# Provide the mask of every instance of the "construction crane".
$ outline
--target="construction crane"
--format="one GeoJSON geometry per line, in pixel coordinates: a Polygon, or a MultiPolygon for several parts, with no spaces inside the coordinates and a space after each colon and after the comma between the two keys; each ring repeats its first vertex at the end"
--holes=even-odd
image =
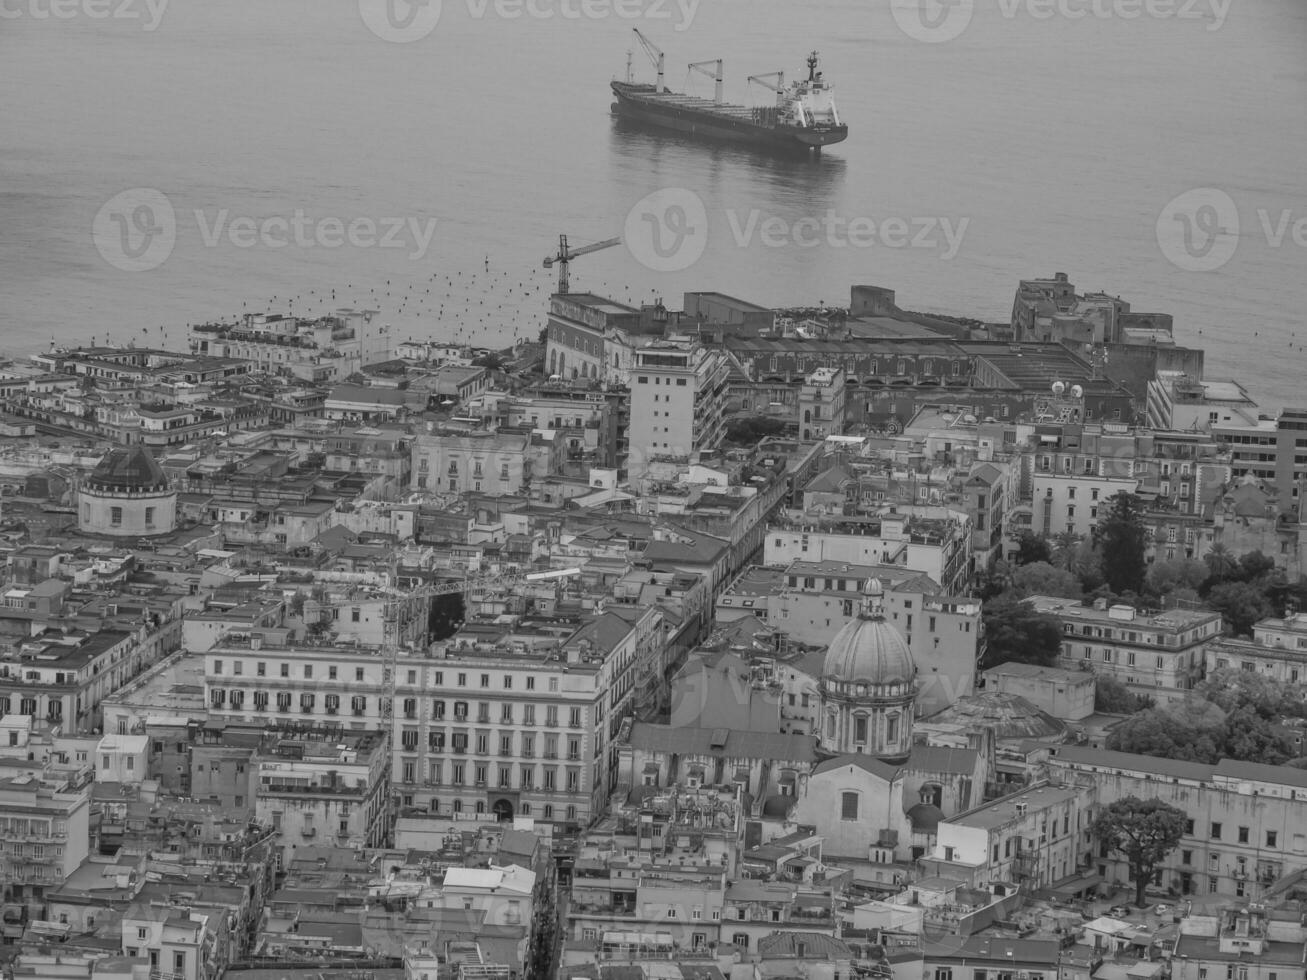
{"type": "Polygon", "coordinates": [[[620,237],[614,238],[573,249],[569,248],[567,236],[563,233],[559,238],[559,252],[553,256],[546,256],[543,263],[543,268],[550,269],[557,263],[558,267],[558,286],[557,293],[561,295],[567,294],[569,290],[569,264],[572,259],[600,250],[620,244],[622,240],[620,237]]]}
{"type": "MultiPolygon", "coordinates": [[[[632,28],[635,36],[656,70],[657,76],[655,92],[662,93],[666,91],[664,80],[664,71],[665,57],[663,52],[649,41],[637,28],[632,28]]],[[[630,57],[628,55],[628,75],[627,82],[631,81],[630,57]]]]}
{"type": "Polygon", "coordinates": [[[714,61],[707,61],[689,64],[688,67],[691,71],[695,71],[715,79],[714,98],[715,104],[721,105],[723,101],[723,62],[721,58],[714,61]],[[715,73],[704,66],[715,65],[715,73]]]}

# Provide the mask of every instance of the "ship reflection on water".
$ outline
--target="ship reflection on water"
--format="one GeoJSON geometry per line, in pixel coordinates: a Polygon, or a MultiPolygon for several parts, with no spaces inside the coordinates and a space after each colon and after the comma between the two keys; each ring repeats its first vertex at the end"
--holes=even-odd
{"type": "Polygon", "coordinates": [[[765,151],[733,142],[706,141],[670,131],[657,131],[619,117],[613,117],[610,137],[613,171],[640,177],[646,191],[665,186],[684,186],[703,195],[730,197],[741,188],[749,188],[749,194],[759,199],[748,204],[798,205],[807,208],[831,206],[844,186],[847,173],[847,161],[829,151],[819,156],[800,149],[791,152],[765,151]]]}

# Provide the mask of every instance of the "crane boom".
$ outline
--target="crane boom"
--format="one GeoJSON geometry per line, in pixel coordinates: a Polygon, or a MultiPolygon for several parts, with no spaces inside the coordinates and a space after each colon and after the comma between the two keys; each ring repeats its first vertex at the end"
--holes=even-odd
{"type": "Polygon", "coordinates": [[[760,75],[749,76],[747,80],[750,83],[756,82],[778,93],[782,92],[784,88],[784,71],[768,73],[760,75]],[[776,82],[774,84],[767,79],[776,78],[776,82]]]}
{"type": "Polygon", "coordinates": [[[664,83],[664,71],[665,57],[663,52],[649,41],[637,28],[633,28],[636,38],[654,66],[657,73],[657,80],[655,90],[658,94],[666,91],[664,83]]]}
{"type": "Polygon", "coordinates": [[[559,271],[559,284],[557,293],[561,295],[567,294],[569,290],[569,264],[572,259],[593,252],[620,244],[622,240],[620,237],[614,238],[573,249],[569,247],[566,234],[559,237],[559,250],[556,255],[544,257],[543,268],[550,269],[557,263],[559,271]]]}
{"type": "Polygon", "coordinates": [[[721,58],[714,61],[707,61],[689,64],[689,69],[714,78],[715,82],[714,102],[719,105],[723,103],[723,62],[721,58]],[[715,65],[715,74],[711,72],[704,66],[715,65]]]}

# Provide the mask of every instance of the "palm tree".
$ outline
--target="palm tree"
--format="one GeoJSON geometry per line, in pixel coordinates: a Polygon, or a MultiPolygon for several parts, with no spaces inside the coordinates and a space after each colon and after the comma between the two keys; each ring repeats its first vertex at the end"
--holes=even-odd
{"type": "Polygon", "coordinates": [[[1073,566],[1076,562],[1078,546],[1083,536],[1069,530],[1064,530],[1052,536],[1052,564],[1061,569],[1074,572],[1073,566]]]}
{"type": "Polygon", "coordinates": [[[1238,558],[1221,542],[1216,542],[1207,552],[1204,556],[1204,560],[1208,567],[1212,579],[1221,582],[1238,577],[1240,567],[1238,558]]]}

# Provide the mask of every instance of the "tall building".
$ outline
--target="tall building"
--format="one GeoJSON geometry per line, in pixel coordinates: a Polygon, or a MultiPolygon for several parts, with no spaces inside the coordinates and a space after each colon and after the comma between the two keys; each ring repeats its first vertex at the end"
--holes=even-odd
{"type": "Polygon", "coordinates": [[[799,412],[799,431],[803,440],[819,440],[831,435],[842,435],[844,430],[845,410],[845,373],[842,367],[820,367],[808,374],[799,390],[798,406],[799,412]]]}
{"type": "Polygon", "coordinates": [[[700,347],[689,341],[656,341],[635,350],[631,381],[629,441],[630,448],[629,465],[632,478],[644,475],[653,459],[691,460],[697,454],[714,450],[720,445],[724,435],[723,418],[729,363],[721,351],[700,347]]]}

